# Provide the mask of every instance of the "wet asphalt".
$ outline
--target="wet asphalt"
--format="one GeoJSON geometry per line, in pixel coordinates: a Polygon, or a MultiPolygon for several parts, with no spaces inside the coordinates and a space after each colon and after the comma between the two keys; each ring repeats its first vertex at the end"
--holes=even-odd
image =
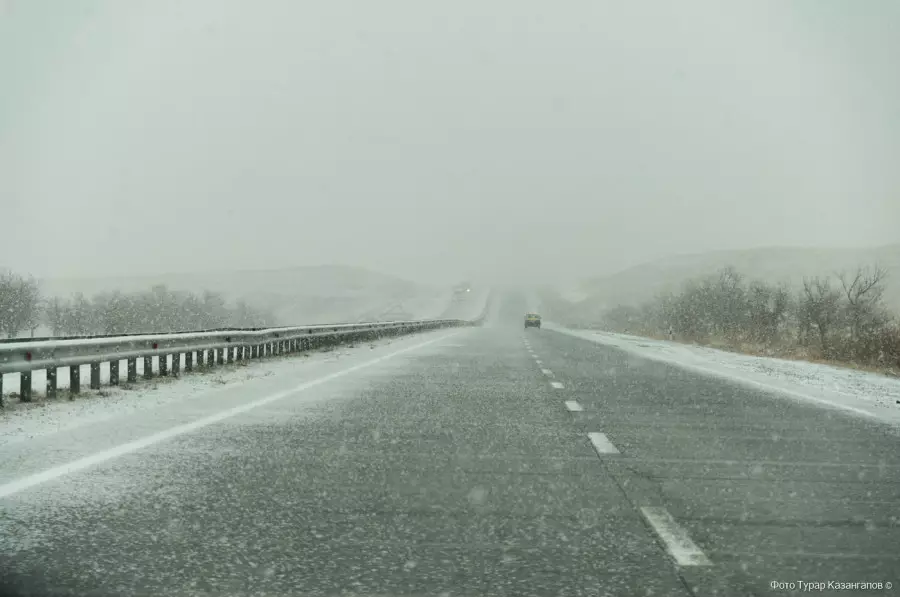
{"type": "Polygon", "coordinates": [[[436,349],[409,353],[408,363],[385,374],[364,370],[339,400],[209,426],[97,466],[90,474],[100,486],[131,478],[126,488],[83,499],[42,499],[39,506],[27,507],[28,493],[0,503],[3,533],[0,578],[11,594],[58,595],[594,595],[791,595],[802,591],[772,582],[893,582],[894,589],[812,591],[822,595],[895,595],[900,573],[900,439],[894,429],[839,413],[776,397],[544,329],[523,329],[524,298],[510,294],[485,327],[464,331],[441,342],[436,349]],[[667,514],[677,527],[675,540],[647,517],[648,509],[667,514]],[[594,449],[589,433],[602,433],[617,453],[594,449]]]}

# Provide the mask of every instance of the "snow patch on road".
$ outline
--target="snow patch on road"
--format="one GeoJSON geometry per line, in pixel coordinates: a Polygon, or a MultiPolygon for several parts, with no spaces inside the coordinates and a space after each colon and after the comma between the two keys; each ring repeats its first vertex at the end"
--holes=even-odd
{"type": "Polygon", "coordinates": [[[701,346],[689,345],[616,333],[570,329],[547,323],[546,328],[602,344],[618,348],[638,356],[668,363],[707,374],[725,378],[758,388],[865,416],[900,424],[900,380],[872,373],[815,363],[739,354],[701,346]]]}

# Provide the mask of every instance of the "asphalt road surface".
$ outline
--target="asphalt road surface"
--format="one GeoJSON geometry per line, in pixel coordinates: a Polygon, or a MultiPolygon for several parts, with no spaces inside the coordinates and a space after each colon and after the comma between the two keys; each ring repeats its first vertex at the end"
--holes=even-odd
{"type": "MultiPolygon", "coordinates": [[[[843,414],[771,396],[544,329],[523,329],[524,298],[507,295],[483,328],[425,333],[405,352],[277,396],[268,402],[261,382],[246,383],[243,411],[239,397],[221,406],[239,410],[117,451],[115,438],[102,446],[102,456],[73,472],[59,469],[20,486],[7,474],[0,501],[0,579],[19,594],[120,595],[660,595],[887,595],[900,593],[900,438],[892,429],[843,414]],[[828,582],[883,584],[839,590],[828,582]]],[[[211,415],[207,406],[173,415],[172,426],[211,415]]],[[[25,455],[3,465],[24,468],[25,455]]]]}

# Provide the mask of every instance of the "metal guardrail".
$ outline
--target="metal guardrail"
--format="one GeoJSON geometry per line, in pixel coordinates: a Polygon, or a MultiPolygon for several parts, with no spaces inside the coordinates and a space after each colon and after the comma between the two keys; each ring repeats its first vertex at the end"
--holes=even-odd
{"type": "Polygon", "coordinates": [[[158,357],[157,374],[163,376],[180,373],[181,355],[185,355],[184,369],[189,372],[195,365],[211,367],[219,364],[303,351],[355,340],[366,340],[449,327],[481,325],[484,315],[472,321],[450,319],[321,325],[259,329],[243,329],[163,334],[150,334],[38,340],[0,344],[0,406],[2,406],[2,373],[17,373],[21,374],[19,399],[26,402],[32,399],[31,371],[46,369],[48,398],[57,394],[57,368],[70,367],[69,392],[72,397],[80,392],[80,365],[90,365],[90,388],[100,389],[100,364],[108,361],[110,370],[110,385],[119,385],[119,361],[127,360],[127,382],[137,381],[137,359],[144,358],[143,378],[153,377],[153,359],[158,357]]]}

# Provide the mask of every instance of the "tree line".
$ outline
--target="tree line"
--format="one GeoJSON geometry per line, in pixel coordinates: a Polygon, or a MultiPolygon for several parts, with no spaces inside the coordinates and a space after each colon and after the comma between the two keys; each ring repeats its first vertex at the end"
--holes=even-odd
{"type": "Polygon", "coordinates": [[[724,344],[736,349],[879,366],[900,367],[900,323],[883,302],[887,271],[878,267],[860,267],[855,272],[804,278],[799,288],[747,279],[733,267],[726,267],[712,275],[687,281],[679,291],[665,293],[639,306],[621,305],[607,310],[601,314],[602,327],[611,331],[630,333],[704,344],[724,344]]]}
{"type": "Polygon", "coordinates": [[[0,275],[0,331],[8,337],[15,337],[24,331],[33,334],[39,326],[43,325],[50,329],[53,336],[67,336],[189,331],[231,327],[265,327],[277,325],[274,315],[269,311],[252,307],[242,300],[229,304],[221,293],[207,291],[197,294],[184,291],[174,291],[160,284],[147,291],[126,293],[116,291],[100,293],[89,297],[77,292],[68,298],[43,296],[37,281],[32,277],[6,272],[0,275]]]}

